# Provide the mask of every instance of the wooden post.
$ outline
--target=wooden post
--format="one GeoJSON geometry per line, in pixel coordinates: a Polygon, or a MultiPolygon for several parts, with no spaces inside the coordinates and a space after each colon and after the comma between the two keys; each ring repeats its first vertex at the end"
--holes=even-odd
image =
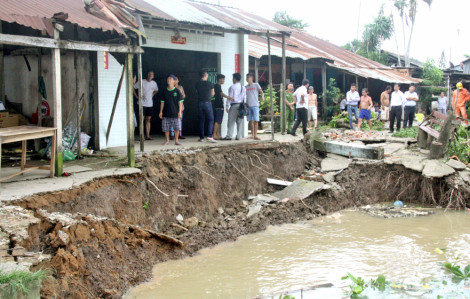
{"type": "Polygon", "coordinates": [[[76,106],[76,110],[77,116],[76,114],[77,130],[77,135],[78,133],[77,140],[77,157],[80,158],[81,156],[81,138],[80,113],[81,107],[79,95],[79,79],[78,66],[78,62],[77,51],[74,51],[74,55],[75,79],[75,99],[77,104],[76,106]]]}
{"type": "Polygon", "coordinates": [[[359,89],[359,87],[358,76],[355,76],[355,79],[356,83],[355,81],[356,84],[356,88],[359,89]]]}
{"type": "MultiPolygon", "coordinates": [[[[139,109],[139,129],[140,147],[140,151],[144,153],[144,130],[143,109],[143,84],[142,79],[143,81],[142,66],[142,55],[139,53],[137,56],[138,79],[139,85],[138,99],[139,109]]],[[[139,37],[139,47],[141,44],[141,37],[139,37]]],[[[133,85],[132,88],[133,90],[133,85]]]]}
{"type": "Polygon", "coordinates": [[[327,101],[326,97],[327,83],[326,63],[326,62],[323,61],[322,68],[322,94],[323,118],[326,118],[327,114],[327,101]]]}
{"type": "Polygon", "coordinates": [[[307,77],[307,67],[305,59],[303,62],[303,79],[306,79],[307,77]]]}
{"type": "Polygon", "coordinates": [[[343,73],[343,88],[342,92],[346,95],[346,76],[344,71],[343,73]]]}
{"type": "Polygon", "coordinates": [[[272,74],[271,54],[270,39],[269,31],[267,31],[266,36],[267,36],[268,50],[268,62],[269,82],[270,94],[270,98],[271,104],[270,102],[271,107],[270,111],[271,115],[271,139],[274,140],[274,108],[273,93],[272,74]]]}
{"type": "Polygon", "coordinates": [[[255,82],[258,83],[259,81],[259,66],[260,60],[257,58],[255,58],[255,82]]]}
{"type": "MultiPolygon", "coordinates": [[[[40,127],[42,126],[42,121],[43,117],[42,116],[42,96],[40,92],[39,94],[39,79],[42,75],[42,53],[41,48],[38,48],[39,51],[38,56],[38,84],[37,99],[37,103],[38,119],[37,126],[40,127]]],[[[41,146],[41,140],[39,139],[35,139],[34,142],[34,146],[36,151],[39,151],[41,146]]]]}
{"type": "Polygon", "coordinates": [[[286,130],[286,114],[285,116],[286,106],[285,102],[286,100],[286,39],[285,34],[282,34],[282,77],[281,90],[280,88],[281,94],[280,104],[281,122],[281,131],[283,135],[286,130]]]}
{"type": "Polygon", "coordinates": [[[133,79],[132,64],[133,54],[127,54],[126,64],[127,74],[127,91],[126,95],[127,109],[127,148],[128,164],[131,168],[135,166],[135,158],[134,137],[134,133],[135,129],[134,125],[133,92],[133,79]]]}
{"type": "MultiPolygon", "coordinates": [[[[5,102],[5,82],[4,63],[4,59],[3,44],[0,44],[0,99],[3,103],[5,105],[4,100],[5,102]]],[[[2,23],[0,20],[0,33],[2,33],[2,23]]]]}
{"type": "MultiPolygon", "coordinates": [[[[61,176],[63,173],[63,157],[62,134],[62,117],[61,94],[61,66],[60,49],[56,48],[52,50],[52,84],[53,100],[54,122],[54,126],[56,129],[56,143],[57,141],[56,150],[56,155],[55,172],[56,176],[61,176]]],[[[54,26],[54,37],[57,41],[59,38],[59,32],[54,26]]]]}

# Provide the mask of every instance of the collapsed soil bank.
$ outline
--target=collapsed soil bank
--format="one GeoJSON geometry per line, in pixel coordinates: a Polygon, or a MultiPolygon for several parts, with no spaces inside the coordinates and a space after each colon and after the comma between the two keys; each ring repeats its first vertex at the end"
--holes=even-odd
{"type": "MultiPolygon", "coordinates": [[[[353,206],[398,199],[405,201],[429,203],[444,204],[452,185],[451,179],[441,180],[429,180],[403,167],[372,163],[357,162],[336,176],[337,185],[330,189],[322,191],[302,201],[291,201],[265,206],[259,213],[247,219],[244,201],[251,195],[275,191],[276,187],[266,184],[266,177],[272,177],[287,180],[297,179],[306,168],[318,170],[320,160],[317,155],[308,152],[304,144],[299,142],[288,144],[271,143],[267,144],[242,145],[231,148],[218,148],[202,151],[175,152],[144,157],[143,175],[101,179],[73,190],[28,198],[20,201],[18,205],[35,211],[40,223],[30,228],[30,238],[21,245],[28,249],[41,250],[53,256],[51,260],[36,266],[55,269],[55,280],[44,283],[42,293],[44,297],[91,298],[118,298],[131,287],[148,279],[154,264],[170,259],[175,259],[194,254],[198,250],[228,240],[235,240],[238,236],[262,230],[269,225],[296,222],[353,206]],[[185,218],[197,217],[199,224],[188,231],[172,226],[178,213],[185,218]],[[153,231],[165,233],[183,242],[185,246],[179,246],[155,235],[153,231]]],[[[468,191],[458,190],[465,198],[469,198],[468,191]]]]}

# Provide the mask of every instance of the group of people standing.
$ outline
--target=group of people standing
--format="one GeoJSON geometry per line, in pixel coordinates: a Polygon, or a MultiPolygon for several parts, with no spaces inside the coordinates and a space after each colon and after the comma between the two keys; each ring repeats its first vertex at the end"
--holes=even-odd
{"type": "MultiPolygon", "coordinates": [[[[314,87],[310,85],[308,79],[302,79],[302,85],[294,91],[294,86],[292,82],[287,85],[285,105],[286,103],[285,115],[287,126],[287,132],[296,137],[296,132],[301,123],[304,135],[308,132],[308,128],[311,127],[310,121],[314,121],[314,127],[316,130],[318,123],[317,124],[318,110],[318,98],[314,91],[314,87]]],[[[281,133],[285,135],[285,132],[281,133]]]]}
{"type": "MultiPolygon", "coordinates": [[[[232,140],[235,127],[237,127],[237,134],[235,140],[243,139],[244,123],[244,117],[246,116],[252,128],[252,139],[260,140],[257,134],[259,118],[259,94],[264,100],[264,94],[260,85],[254,82],[254,74],[246,74],[247,83],[244,87],[241,83],[241,74],[237,73],[233,74],[232,83],[226,95],[222,90],[222,86],[225,82],[225,77],[222,73],[218,75],[216,85],[208,80],[208,74],[205,70],[200,73],[200,78],[195,87],[197,93],[200,142],[208,142],[215,143],[219,140],[232,140]],[[228,115],[227,135],[222,139],[220,135],[220,129],[225,111],[228,115]],[[224,108],[224,98],[228,99],[224,108]]],[[[186,138],[182,135],[182,122],[184,107],[184,101],[186,97],[183,87],[179,83],[179,79],[170,73],[167,77],[167,87],[161,92],[159,117],[162,121],[162,130],[165,134],[165,145],[169,144],[170,140],[175,139],[175,145],[182,145],[178,140],[186,138]]],[[[151,121],[153,114],[153,98],[159,90],[157,83],[153,80],[154,76],[153,71],[149,71],[146,78],[142,83],[142,91],[143,99],[142,104],[145,123],[145,140],[154,140],[150,135],[151,121]]],[[[134,95],[138,97],[136,91],[140,89],[140,85],[134,78],[134,95]]]]}

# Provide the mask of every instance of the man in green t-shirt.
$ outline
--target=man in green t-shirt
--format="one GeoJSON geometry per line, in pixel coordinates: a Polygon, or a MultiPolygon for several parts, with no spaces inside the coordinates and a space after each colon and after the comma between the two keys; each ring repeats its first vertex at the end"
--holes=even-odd
{"type": "MultiPolygon", "coordinates": [[[[293,95],[294,87],[293,83],[289,83],[287,86],[286,99],[285,101],[286,105],[286,111],[285,111],[287,126],[287,132],[290,132],[291,130],[292,125],[295,119],[295,111],[294,100],[293,95]]],[[[283,136],[286,132],[282,132],[283,136]]]]}

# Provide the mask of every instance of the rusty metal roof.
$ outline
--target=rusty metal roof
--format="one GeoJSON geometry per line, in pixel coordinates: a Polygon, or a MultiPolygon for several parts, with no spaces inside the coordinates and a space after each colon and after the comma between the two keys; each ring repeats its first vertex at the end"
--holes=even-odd
{"type": "MultiPolygon", "coordinates": [[[[303,31],[295,30],[286,40],[286,56],[292,58],[299,58],[303,60],[316,59],[322,59],[329,60],[328,64],[332,67],[344,70],[360,77],[377,79],[385,82],[394,83],[403,83],[408,84],[421,82],[421,80],[407,76],[396,71],[389,67],[373,61],[335,45],[329,42],[311,35],[303,31]]],[[[267,54],[267,38],[250,35],[249,40],[249,55],[258,58],[267,54]]],[[[281,56],[281,42],[279,38],[273,38],[271,45],[271,49],[272,55],[281,56]]]]}
{"type": "Polygon", "coordinates": [[[68,14],[67,22],[79,25],[80,27],[98,29],[105,31],[115,31],[121,33],[121,29],[106,21],[86,12],[83,1],[79,0],[0,0],[0,20],[9,23],[17,23],[35,29],[48,32],[50,36],[52,31],[51,19],[54,14],[62,12],[68,14]]]}
{"type": "Polygon", "coordinates": [[[170,1],[154,0],[126,0],[126,2],[136,8],[139,12],[148,14],[155,18],[166,21],[204,25],[213,26],[228,30],[239,30],[253,33],[270,31],[273,32],[292,32],[290,28],[281,25],[253,14],[234,8],[205,3],[185,0],[174,0],[170,1]]]}

